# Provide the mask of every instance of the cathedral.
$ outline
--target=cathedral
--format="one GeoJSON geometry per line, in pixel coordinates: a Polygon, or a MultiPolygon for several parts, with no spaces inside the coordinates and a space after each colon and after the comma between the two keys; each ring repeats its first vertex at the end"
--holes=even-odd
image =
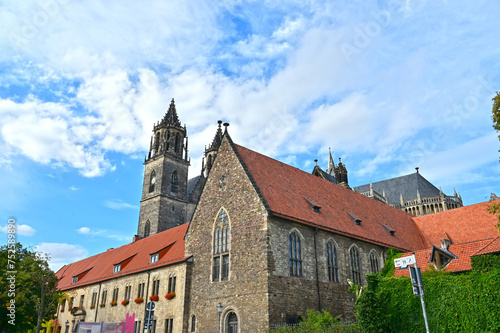
{"type": "MultiPolygon", "coordinates": [[[[441,189],[439,189],[422,176],[419,172],[418,166],[415,173],[355,187],[351,189],[363,195],[387,204],[415,216],[419,216],[448,210],[464,206],[461,197],[455,190],[453,196],[445,195],[441,189]]],[[[337,166],[335,164],[330,150],[329,157],[329,164],[326,172],[317,165],[314,168],[312,174],[316,176],[337,184],[346,188],[350,188],[348,182],[346,165],[342,164],[340,158],[337,166]]]]}
{"type": "MultiPolygon", "coordinates": [[[[438,269],[446,270],[449,262],[470,262],[471,253],[454,255],[452,248],[471,241],[458,224],[471,225],[470,215],[481,227],[476,230],[473,241],[486,246],[498,243],[494,216],[480,213],[486,208],[481,204],[418,217],[391,206],[394,193],[372,184],[367,195],[365,189],[353,190],[348,186],[346,165],[332,162],[326,172],[317,167],[310,174],[239,145],[233,141],[228,131],[228,124],[219,121],[214,138],[205,150],[203,166],[198,176],[188,180],[189,165],[187,129],[181,125],[173,99],[164,118],[154,125],[149,151],[144,161],[144,179],[137,232],[132,242],[65,266],[56,273],[59,278],[58,286],[67,296],[58,306],[56,315],[62,332],[77,332],[79,328],[106,323],[124,323],[127,332],[222,332],[227,333],[266,332],[278,326],[296,324],[309,310],[326,310],[343,321],[354,321],[355,296],[347,290],[350,283],[364,285],[367,274],[379,272],[383,267],[389,247],[405,252],[439,251],[450,256],[447,262],[431,262],[438,269]],[[466,208],[468,213],[461,219],[457,219],[457,214],[466,208]],[[440,247],[440,238],[446,240],[440,247]]],[[[422,201],[428,193],[424,178],[416,174],[416,185],[422,201]]]]}

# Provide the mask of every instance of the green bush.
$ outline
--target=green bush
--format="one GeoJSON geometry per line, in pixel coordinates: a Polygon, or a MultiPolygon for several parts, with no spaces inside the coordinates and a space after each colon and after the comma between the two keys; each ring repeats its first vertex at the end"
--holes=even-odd
{"type": "MultiPolygon", "coordinates": [[[[431,332],[500,332],[500,268],[492,268],[488,272],[475,270],[461,274],[447,274],[439,272],[430,272],[423,274],[426,311],[431,332]]],[[[368,284],[356,304],[356,312],[358,323],[362,332],[425,332],[425,326],[421,306],[420,297],[413,295],[410,277],[383,277],[379,275],[367,275],[368,284]]]]}
{"type": "Polygon", "coordinates": [[[300,322],[299,327],[291,327],[283,326],[273,330],[270,332],[277,333],[328,333],[332,332],[347,333],[355,333],[359,332],[356,324],[341,324],[339,318],[334,317],[324,309],[323,312],[307,310],[307,316],[304,321],[300,322]]]}

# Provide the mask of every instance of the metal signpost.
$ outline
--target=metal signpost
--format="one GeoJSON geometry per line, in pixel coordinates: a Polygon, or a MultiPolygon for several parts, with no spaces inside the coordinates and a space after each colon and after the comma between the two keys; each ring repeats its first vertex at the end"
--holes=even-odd
{"type": "Polygon", "coordinates": [[[154,313],[155,303],[151,301],[147,303],[145,312],[144,321],[144,330],[148,330],[146,331],[148,332],[152,330],[152,328],[154,317],[154,313]]]}
{"type": "Polygon", "coordinates": [[[424,299],[424,292],[422,280],[421,272],[420,268],[418,268],[416,260],[414,253],[411,256],[400,258],[394,260],[395,267],[405,268],[412,264],[415,266],[409,266],[413,289],[413,294],[416,296],[420,296],[422,307],[425,324],[427,333],[430,333],[428,323],[425,306],[424,299]]]}

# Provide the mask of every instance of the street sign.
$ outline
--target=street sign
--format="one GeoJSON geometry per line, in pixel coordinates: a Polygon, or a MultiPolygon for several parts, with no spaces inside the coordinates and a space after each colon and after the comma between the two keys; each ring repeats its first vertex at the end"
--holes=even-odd
{"type": "Polygon", "coordinates": [[[418,284],[417,271],[414,266],[410,266],[409,268],[410,270],[411,280],[412,282],[413,292],[415,296],[420,296],[420,289],[418,284]]]}
{"type": "Polygon", "coordinates": [[[147,303],[146,308],[148,310],[154,310],[155,306],[155,302],[151,301],[147,303]]]}
{"type": "Polygon", "coordinates": [[[398,267],[405,268],[409,265],[417,263],[416,262],[415,254],[410,256],[408,256],[400,258],[394,259],[395,267],[398,267]]]}

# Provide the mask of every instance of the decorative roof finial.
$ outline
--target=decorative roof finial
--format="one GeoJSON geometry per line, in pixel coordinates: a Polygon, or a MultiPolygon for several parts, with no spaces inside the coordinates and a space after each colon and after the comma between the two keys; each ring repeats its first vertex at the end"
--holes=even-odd
{"type": "Polygon", "coordinates": [[[418,175],[419,171],[419,167],[414,168],[416,169],[416,172],[418,175]]]}
{"type": "Polygon", "coordinates": [[[224,133],[228,132],[227,131],[227,128],[230,124],[228,122],[224,122],[226,123],[223,123],[223,125],[225,128],[224,133]]]}
{"type": "Polygon", "coordinates": [[[318,159],[313,160],[315,161],[317,167],[318,165],[318,159]]]}

